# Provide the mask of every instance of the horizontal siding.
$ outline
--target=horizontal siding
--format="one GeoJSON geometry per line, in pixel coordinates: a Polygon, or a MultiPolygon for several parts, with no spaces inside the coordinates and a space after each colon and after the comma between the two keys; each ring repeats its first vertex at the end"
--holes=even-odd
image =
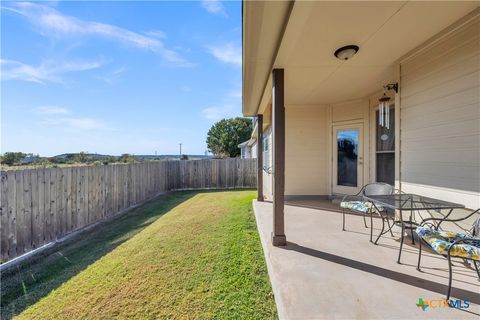
{"type": "Polygon", "coordinates": [[[466,59],[446,68],[441,65],[438,66],[439,70],[415,81],[404,81],[409,85],[405,85],[402,89],[403,93],[402,93],[405,98],[428,91],[430,89],[434,89],[443,84],[450,83],[454,79],[461,79],[470,75],[477,73],[480,68],[480,58],[477,53],[472,53],[470,58],[466,59]]]}
{"type": "Polygon", "coordinates": [[[480,20],[478,16],[474,21],[453,32],[427,49],[422,51],[411,59],[401,64],[401,110],[400,114],[401,128],[401,173],[402,190],[409,192],[415,191],[461,203],[473,208],[480,206],[480,33],[480,20]]]}
{"type": "Polygon", "coordinates": [[[457,109],[474,104],[478,105],[480,101],[478,93],[478,88],[473,85],[471,87],[456,93],[430,100],[420,104],[407,104],[404,109],[402,106],[402,113],[403,119],[413,120],[408,118],[429,117],[437,113],[448,111],[449,112],[453,109],[457,109]]]}
{"type": "MultiPolygon", "coordinates": [[[[427,103],[432,100],[444,98],[462,91],[477,87],[478,88],[479,77],[478,70],[462,76],[458,78],[452,78],[448,75],[445,77],[449,80],[442,79],[442,83],[438,85],[417,93],[413,95],[408,96],[404,94],[402,88],[402,104],[408,107],[415,107],[416,105],[423,104],[427,103]]],[[[432,77],[432,82],[437,80],[432,77]]]]}
{"type": "Polygon", "coordinates": [[[417,73],[418,77],[423,75],[418,73],[419,71],[424,74],[428,74],[428,72],[423,71],[422,68],[434,68],[438,60],[443,59],[447,56],[460,57],[463,51],[460,48],[469,43],[474,43],[478,36],[479,36],[478,31],[480,27],[480,22],[477,17],[475,21],[472,20],[466,27],[459,29],[453,32],[427,49],[414,56],[413,58],[402,64],[402,76],[409,76],[413,73],[417,73]]]}
{"type": "MultiPolygon", "coordinates": [[[[431,144],[425,143],[425,139],[421,137],[416,137],[409,139],[408,144],[408,149],[403,151],[404,153],[413,152],[419,153],[421,152],[442,151],[461,152],[480,149],[480,139],[478,139],[478,133],[474,133],[467,135],[461,135],[444,137],[442,138],[443,144],[431,144]]],[[[401,140],[405,142],[407,140],[401,140]]]]}

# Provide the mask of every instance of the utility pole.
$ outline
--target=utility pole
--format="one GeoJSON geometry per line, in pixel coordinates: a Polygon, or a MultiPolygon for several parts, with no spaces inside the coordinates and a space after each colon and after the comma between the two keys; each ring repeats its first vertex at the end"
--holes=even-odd
{"type": "Polygon", "coordinates": [[[181,160],[182,154],[182,143],[179,143],[180,150],[180,154],[179,155],[181,160]]]}

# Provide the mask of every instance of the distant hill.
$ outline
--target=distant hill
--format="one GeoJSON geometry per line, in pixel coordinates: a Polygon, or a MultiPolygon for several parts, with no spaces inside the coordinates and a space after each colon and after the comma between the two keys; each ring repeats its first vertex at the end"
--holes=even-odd
{"type": "MultiPolygon", "coordinates": [[[[130,155],[139,160],[179,160],[181,156],[177,155],[130,155]]],[[[102,154],[92,153],[85,153],[85,156],[91,159],[96,160],[100,160],[110,158],[119,158],[119,156],[115,156],[102,154]]],[[[56,155],[50,158],[59,159],[57,160],[64,159],[72,159],[80,153],[63,153],[65,154],[56,155]]],[[[211,159],[214,156],[210,155],[187,155],[189,160],[211,159]]]]}
{"type": "MultiPolygon", "coordinates": [[[[108,157],[112,157],[114,156],[100,154],[92,153],[85,153],[85,157],[86,156],[89,158],[98,160],[108,158],[108,157]]],[[[65,154],[56,155],[49,158],[60,159],[69,159],[73,158],[78,155],[80,154],[78,153],[63,153],[65,154]]]]}
{"type": "MultiPolygon", "coordinates": [[[[65,153],[49,157],[42,157],[38,155],[17,152],[13,161],[7,162],[4,155],[0,155],[0,170],[16,170],[40,167],[54,167],[78,165],[93,165],[117,163],[132,163],[150,161],[180,161],[180,155],[132,155],[126,154],[119,156],[115,156],[102,154],[81,152],[79,153],[65,153]]],[[[183,155],[183,160],[194,160],[211,159],[214,157],[210,155],[183,155]]]]}
{"type": "MultiPolygon", "coordinates": [[[[179,160],[179,155],[134,155],[135,158],[147,160],[179,160]]],[[[209,155],[187,155],[189,160],[210,159],[214,157],[213,156],[209,155]]]]}

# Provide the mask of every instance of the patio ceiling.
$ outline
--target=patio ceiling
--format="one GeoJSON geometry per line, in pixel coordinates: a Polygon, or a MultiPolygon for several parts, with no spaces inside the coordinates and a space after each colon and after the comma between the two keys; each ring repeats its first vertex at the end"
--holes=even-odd
{"type": "Polygon", "coordinates": [[[395,78],[394,63],[404,55],[479,6],[478,2],[297,2],[292,6],[261,2],[261,9],[250,2],[244,2],[244,60],[243,69],[244,93],[243,113],[249,116],[262,113],[270,101],[271,81],[270,76],[271,66],[285,69],[285,105],[322,105],[364,97],[381,89],[382,84],[395,78]],[[359,45],[360,49],[356,56],[348,61],[341,61],[335,58],[333,53],[337,48],[349,44],[359,45]]]}

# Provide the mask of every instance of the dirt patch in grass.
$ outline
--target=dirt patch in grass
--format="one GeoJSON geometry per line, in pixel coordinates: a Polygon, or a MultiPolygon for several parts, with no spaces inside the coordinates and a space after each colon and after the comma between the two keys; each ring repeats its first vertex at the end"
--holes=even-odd
{"type": "MultiPolygon", "coordinates": [[[[159,199],[139,208],[145,212],[162,211],[156,207],[161,206],[167,213],[159,218],[153,214],[141,224],[135,228],[136,233],[125,238],[117,237],[113,239],[115,247],[64,278],[61,285],[54,286],[39,300],[22,313],[19,318],[91,319],[106,318],[200,318],[265,319],[277,317],[262,251],[251,206],[254,193],[250,191],[234,191],[230,192],[180,193],[170,196],[173,203],[175,198],[179,204],[169,211],[165,209],[164,200],[159,199]]],[[[77,249],[62,253],[63,257],[75,265],[77,249]]],[[[64,271],[53,268],[52,278],[62,278],[64,271]]],[[[19,271],[19,277],[28,277],[28,268],[19,271]]],[[[88,250],[88,241],[96,241],[89,237],[83,250],[88,250]]],[[[34,267],[41,271],[42,260],[34,267]]],[[[10,295],[10,304],[15,303],[14,295],[10,295]]],[[[62,262],[57,258],[57,264],[62,262]]]]}

